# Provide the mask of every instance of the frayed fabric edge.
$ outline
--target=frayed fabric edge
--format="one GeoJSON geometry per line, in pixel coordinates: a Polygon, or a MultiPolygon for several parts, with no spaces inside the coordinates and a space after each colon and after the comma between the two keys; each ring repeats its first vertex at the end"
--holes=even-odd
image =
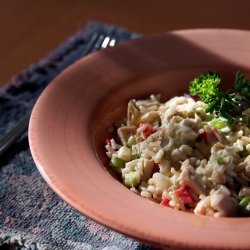
{"type": "Polygon", "coordinates": [[[37,240],[37,238],[31,235],[22,235],[15,233],[8,233],[5,231],[4,233],[1,229],[0,232],[0,247],[6,245],[11,247],[15,249],[28,250],[59,250],[59,248],[55,247],[50,244],[40,242],[43,240],[37,240]]]}

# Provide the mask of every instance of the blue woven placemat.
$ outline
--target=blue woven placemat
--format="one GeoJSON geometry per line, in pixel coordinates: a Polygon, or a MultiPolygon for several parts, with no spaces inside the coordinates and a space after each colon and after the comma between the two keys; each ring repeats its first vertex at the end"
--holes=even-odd
{"type": "MultiPolygon", "coordinates": [[[[100,225],[80,214],[58,197],[41,177],[32,159],[28,145],[27,134],[24,134],[0,161],[0,249],[29,249],[33,250],[42,249],[64,249],[68,250],[73,249],[86,250],[95,249],[110,250],[127,249],[131,250],[140,249],[154,249],[127,237],[126,237],[100,225]]],[[[115,36],[118,42],[138,37],[138,34],[129,32],[129,31],[104,24],[92,22],[78,32],[46,57],[14,77],[7,86],[0,91],[0,135],[13,127],[23,117],[30,112],[39,95],[46,85],[59,73],[66,67],[84,55],[84,49],[88,40],[94,32],[102,31],[105,34],[111,34],[115,36]]]]}

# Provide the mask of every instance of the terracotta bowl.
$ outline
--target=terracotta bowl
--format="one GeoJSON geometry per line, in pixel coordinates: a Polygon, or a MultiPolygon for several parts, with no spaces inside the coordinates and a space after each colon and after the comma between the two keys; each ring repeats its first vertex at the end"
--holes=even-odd
{"type": "Polygon", "coordinates": [[[152,93],[161,94],[163,102],[173,96],[185,93],[189,82],[196,76],[209,70],[216,70],[221,72],[224,82],[233,81],[235,72],[239,69],[250,78],[250,31],[211,29],[203,30],[199,29],[172,32],[144,38],[121,44],[114,48],[92,54],[80,60],[68,68],[53,81],[40,97],[32,113],[29,131],[29,136],[31,151],[35,162],[41,174],[54,191],[63,199],[79,211],[96,221],[114,230],[139,240],[164,248],[171,246],[176,248],[225,249],[250,249],[250,239],[249,235],[250,223],[250,218],[222,218],[218,219],[181,212],[161,206],[145,199],[131,192],[108,172],[104,147],[107,134],[106,130],[112,121],[121,120],[126,114],[126,106],[129,99],[145,97],[152,93]]]}

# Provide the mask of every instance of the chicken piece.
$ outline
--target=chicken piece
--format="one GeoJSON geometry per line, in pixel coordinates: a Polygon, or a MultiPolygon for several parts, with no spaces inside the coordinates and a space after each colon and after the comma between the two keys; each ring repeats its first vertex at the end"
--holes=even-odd
{"type": "Polygon", "coordinates": [[[244,162],[248,165],[246,166],[250,166],[250,155],[249,155],[245,158],[244,162]]]}
{"type": "Polygon", "coordinates": [[[198,131],[198,124],[197,124],[189,119],[184,119],[178,116],[174,116],[170,121],[167,128],[169,136],[173,138],[175,138],[175,145],[178,146],[185,144],[186,145],[193,145],[199,134],[198,131]]]}
{"type": "Polygon", "coordinates": [[[198,202],[194,211],[195,214],[207,215],[217,217],[224,217],[235,216],[237,212],[237,201],[230,196],[230,191],[224,186],[220,186],[219,190],[214,191],[214,189],[211,193],[211,195],[203,198],[198,202]]]}
{"type": "Polygon", "coordinates": [[[152,179],[150,179],[152,184],[156,187],[157,190],[162,193],[168,189],[172,184],[169,178],[166,176],[158,172],[157,172],[153,174],[152,179]]]}
{"type": "Polygon", "coordinates": [[[146,159],[143,159],[142,162],[143,170],[142,181],[146,181],[144,182],[148,181],[148,180],[152,175],[154,163],[154,161],[146,159]]]}
{"type": "Polygon", "coordinates": [[[127,146],[127,142],[129,137],[132,135],[134,135],[136,133],[137,127],[135,126],[126,126],[118,128],[117,132],[120,139],[120,140],[124,146],[127,146]]]}
{"type": "Polygon", "coordinates": [[[210,196],[208,196],[204,198],[199,201],[196,206],[194,210],[195,215],[196,214],[203,215],[214,216],[215,212],[213,208],[212,209],[210,202],[211,204],[211,200],[210,196]]]}
{"type": "Polygon", "coordinates": [[[161,120],[159,113],[156,111],[150,111],[152,112],[148,112],[143,115],[142,115],[141,119],[141,123],[149,123],[160,122],[161,120]]]}
{"type": "Polygon", "coordinates": [[[243,172],[248,179],[250,178],[250,155],[248,155],[245,159],[245,160],[238,165],[242,168],[243,168],[243,172]]]}
{"type": "Polygon", "coordinates": [[[204,187],[203,187],[201,178],[196,174],[194,168],[190,165],[188,160],[187,160],[183,162],[182,167],[181,166],[182,171],[179,177],[179,182],[182,186],[186,186],[190,188],[194,193],[198,195],[202,194],[206,194],[205,193],[204,187]]]}
{"type": "Polygon", "coordinates": [[[245,186],[243,186],[240,191],[239,194],[241,196],[250,196],[250,188],[245,186]]]}
{"type": "Polygon", "coordinates": [[[211,196],[211,207],[218,212],[215,213],[216,218],[217,217],[224,217],[233,216],[236,214],[237,210],[237,205],[236,201],[227,193],[219,191],[221,190],[216,190],[211,196]]]}

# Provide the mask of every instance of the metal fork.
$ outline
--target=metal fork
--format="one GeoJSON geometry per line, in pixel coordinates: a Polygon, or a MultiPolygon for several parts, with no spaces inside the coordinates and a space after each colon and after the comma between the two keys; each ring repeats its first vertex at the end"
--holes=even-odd
{"type": "MultiPolygon", "coordinates": [[[[0,157],[5,153],[8,148],[16,142],[16,141],[28,128],[30,117],[30,113],[28,116],[23,119],[12,129],[0,138],[0,157]]],[[[94,33],[90,38],[82,54],[85,55],[98,50],[113,46],[117,43],[115,38],[111,36],[107,36],[103,34],[98,33],[94,33]]]]}

